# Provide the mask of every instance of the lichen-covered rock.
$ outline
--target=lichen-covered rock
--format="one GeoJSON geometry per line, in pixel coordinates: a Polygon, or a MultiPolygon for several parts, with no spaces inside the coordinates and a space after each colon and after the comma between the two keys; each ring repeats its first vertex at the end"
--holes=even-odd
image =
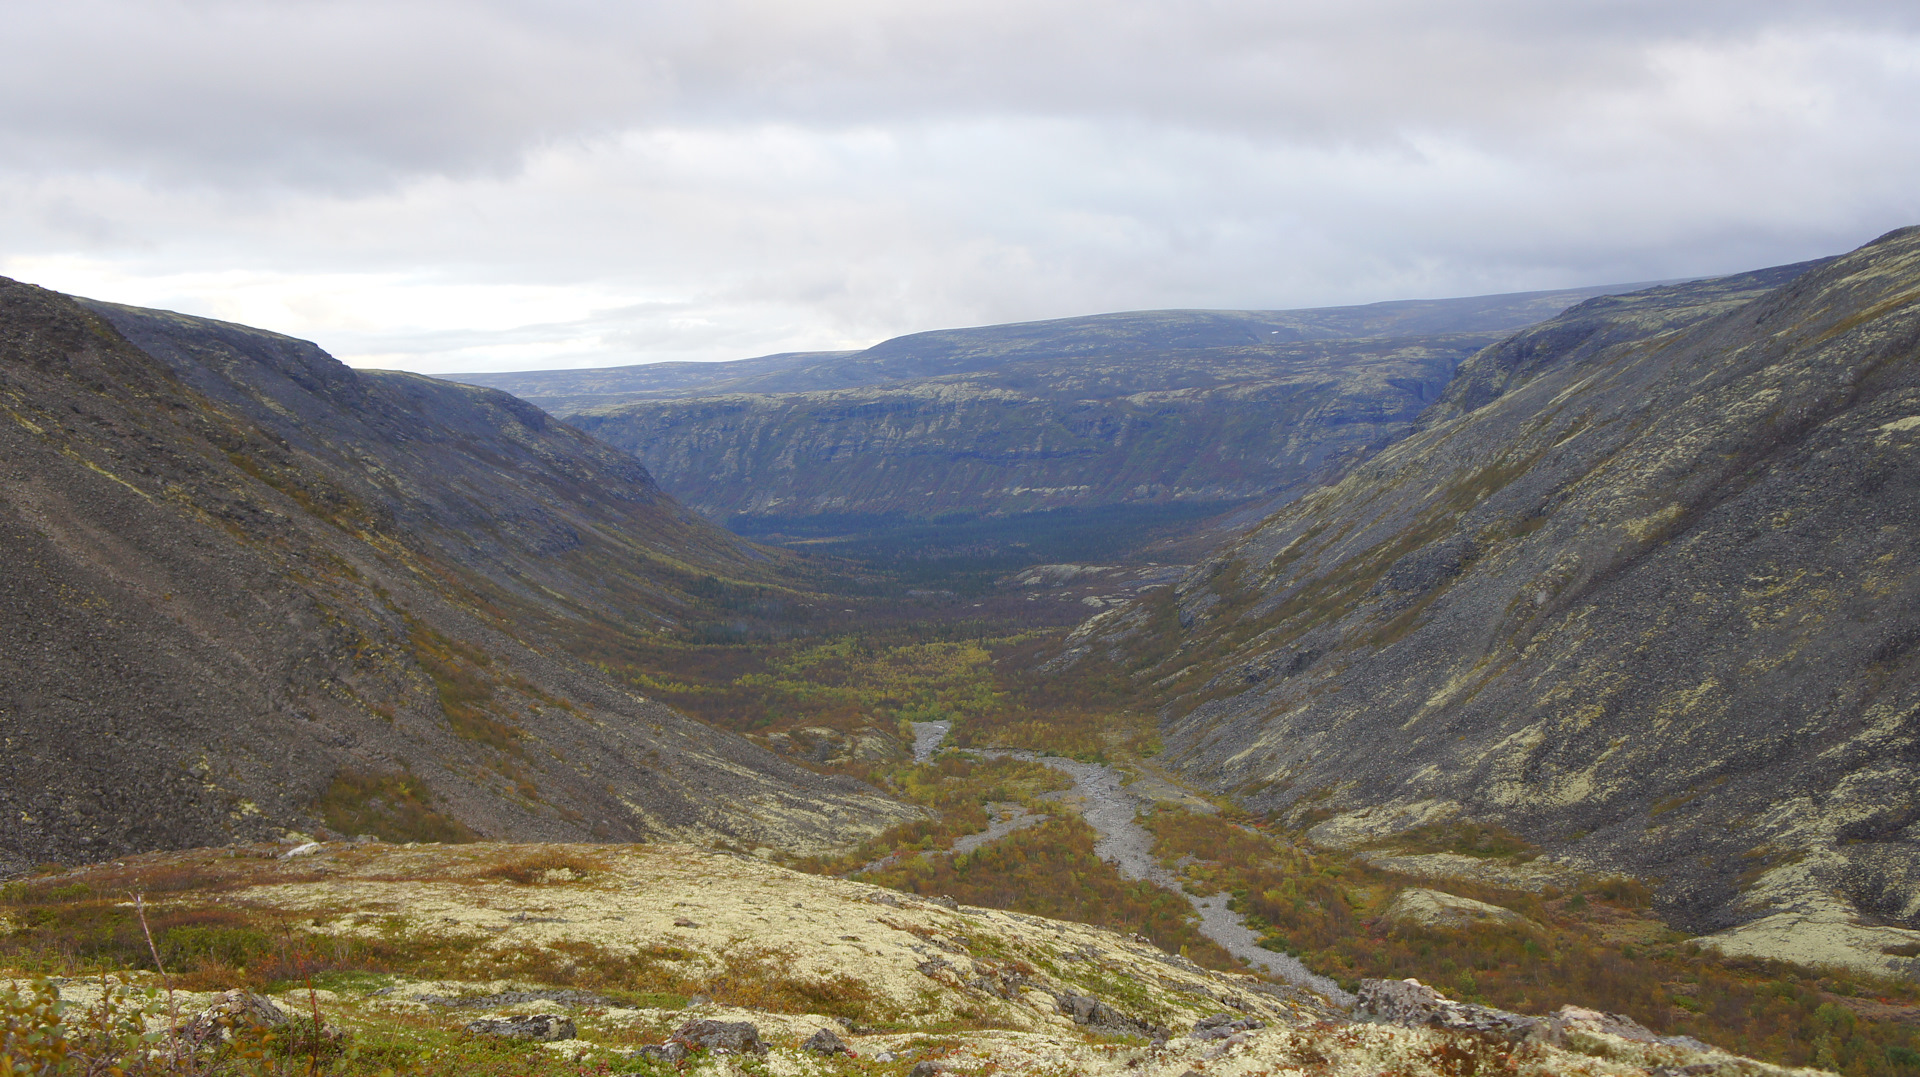
{"type": "Polygon", "coordinates": [[[478,1019],[464,1027],[469,1034],[504,1038],[550,1042],[574,1039],[578,1033],[573,1020],[552,1013],[478,1019]]]}
{"type": "Polygon", "coordinates": [[[1697,1051],[1709,1051],[1714,1049],[1696,1038],[1687,1036],[1660,1036],[1627,1015],[1607,1013],[1567,1004],[1555,1012],[1549,1020],[1547,1035],[1549,1042],[1565,1045],[1573,1034],[1612,1036],[1633,1042],[1680,1047],[1697,1051]]]}
{"type": "Polygon", "coordinates": [[[177,1030],[179,1041],[184,1045],[194,1049],[226,1042],[237,1033],[256,1032],[286,1026],[288,1019],[281,1007],[267,997],[242,990],[230,990],[217,995],[208,1006],[186,1022],[177,1030]]]}
{"type": "Polygon", "coordinates": [[[1538,929],[1538,925],[1517,912],[1489,903],[1425,888],[1409,888],[1400,892],[1380,916],[1389,923],[1427,927],[1459,928],[1482,924],[1538,929]]]}

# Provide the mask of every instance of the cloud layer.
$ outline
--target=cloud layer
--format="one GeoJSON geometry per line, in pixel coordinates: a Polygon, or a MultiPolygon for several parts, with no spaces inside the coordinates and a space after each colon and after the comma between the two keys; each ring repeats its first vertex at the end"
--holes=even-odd
{"type": "Polygon", "coordinates": [[[1569,3],[1378,0],[1337,5],[1226,0],[713,2],[81,0],[42,6],[4,0],[10,46],[0,83],[0,272],[70,291],[241,320],[313,338],[353,361],[435,372],[744,356],[777,350],[855,346],[914,329],[1144,307],[1281,307],[1686,276],[1829,254],[1920,218],[1920,16],[1909,3],[1569,3]]]}

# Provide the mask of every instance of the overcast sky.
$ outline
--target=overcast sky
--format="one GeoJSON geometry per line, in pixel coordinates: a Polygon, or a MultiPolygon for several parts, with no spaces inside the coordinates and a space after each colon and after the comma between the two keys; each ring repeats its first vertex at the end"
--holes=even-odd
{"type": "Polygon", "coordinates": [[[1705,275],[1835,253],[1920,218],[1920,3],[1902,2],[1327,0],[1057,0],[473,0],[0,0],[0,273],[78,294],[226,318],[311,338],[354,364],[446,372],[744,357],[776,351],[854,347],[920,329],[1154,307],[1281,308],[1705,275]]]}

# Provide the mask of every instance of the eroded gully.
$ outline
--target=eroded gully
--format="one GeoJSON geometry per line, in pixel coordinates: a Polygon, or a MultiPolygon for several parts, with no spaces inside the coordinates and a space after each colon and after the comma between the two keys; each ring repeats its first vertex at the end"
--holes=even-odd
{"type": "MultiPolygon", "coordinates": [[[[1352,998],[1330,979],[1313,973],[1293,957],[1264,949],[1238,913],[1228,908],[1229,895],[1221,893],[1203,897],[1185,892],[1176,876],[1160,864],[1152,854],[1153,836],[1138,821],[1139,812],[1151,802],[1129,791],[1119,772],[1109,766],[1013,749],[974,750],[983,755],[1030,760],[1062,771],[1075,782],[1069,796],[1079,800],[1082,817],[1097,831],[1096,853],[1127,879],[1146,881],[1183,897],[1197,910],[1201,932],[1240,960],[1282,980],[1323,993],[1337,1002],[1346,1003],[1352,998]]],[[[914,722],[914,757],[918,763],[931,759],[950,730],[950,722],[914,722]]]]}

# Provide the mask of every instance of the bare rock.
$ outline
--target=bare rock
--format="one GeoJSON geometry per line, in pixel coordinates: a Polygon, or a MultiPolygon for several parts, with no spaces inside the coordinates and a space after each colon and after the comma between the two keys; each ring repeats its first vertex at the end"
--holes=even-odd
{"type": "Polygon", "coordinates": [[[644,1059],[676,1064],[684,1060],[689,1054],[687,1047],[679,1042],[670,1040],[665,1043],[645,1045],[638,1050],[634,1057],[644,1059]]]}
{"type": "Polygon", "coordinates": [[[1203,1018],[1196,1022],[1190,1036],[1196,1040],[1224,1040],[1242,1032],[1258,1030],[1265,1027],[1265,1022],[1244,1015],[1224,1012],[1203,1018]]]}
{"type": "Polygon", "coordinates": [[[1378,1022],[1412,1027],[1427,1026],[1494,1036],[1509,1040],[1540,1039],[1550,1036],[1549,1023],[1538,1018],[1449,999],[1415,979],[1397,980],[1361,980],[1356,997],[1355,1014],[1378,1022]]]}
{"type": "Polygon", "coordinates": [[[577,1031],[573,1021],[566,1017],[550,1014],[518,1015],[501,1018],[482,1018],[468,1024],[464,1030],[470,1034],[548,1042],[575,1039],[577,1031]]]}

